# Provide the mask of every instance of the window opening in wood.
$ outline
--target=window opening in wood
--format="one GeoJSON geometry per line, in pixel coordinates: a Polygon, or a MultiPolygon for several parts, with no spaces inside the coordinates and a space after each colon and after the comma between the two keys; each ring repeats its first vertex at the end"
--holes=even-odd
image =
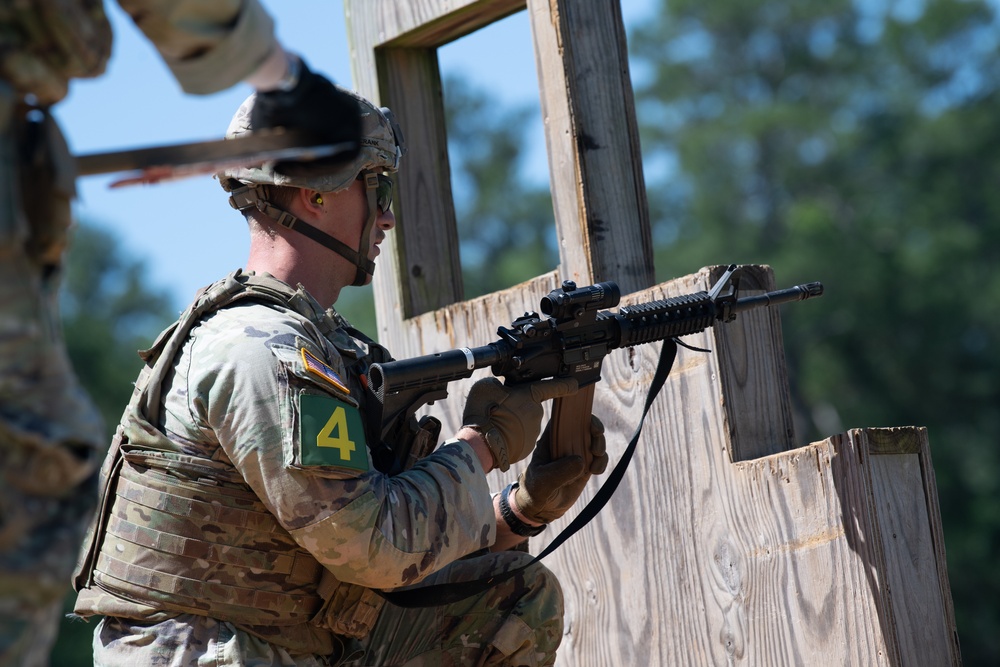
{"type": "Polygon", "coordinates": [[[528,13],[521,11],[437,49],[442,79],[452,185],[466,299],[508,288],[554,269],[559,261],[537,77],[531,41],[528,13]]]}

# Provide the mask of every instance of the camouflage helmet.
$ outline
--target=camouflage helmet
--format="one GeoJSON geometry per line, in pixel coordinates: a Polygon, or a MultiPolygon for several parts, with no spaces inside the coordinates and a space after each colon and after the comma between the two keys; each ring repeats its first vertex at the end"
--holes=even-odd
{"type": "MultiPolygon", "coordinates": [[[[400,158],[405,152],[402,134],[389,108],[377,108],[371,102],[350,90],[337,87],[357,100],[361,117],[361,147],[359,153],[351,162],[338,166],[335,171],[319,175],[293,176],[275,171],[273,162],[267,162],[257,167],[232,167],[216,175],[227,191],[226,183],[231,178],[246,184],[289,186],[326,192],[335,192],[348,188],[362,171],[397,172],[400,158]]],[[[226,138],[233,138],[253,130],[251,118],[256,96],[255,92],[245,100],[234,115],[226,133],[226,138]]]]}
{"type": "MultiPolygon", "coordinates": [[[[302,173],[292,174],[277,170],[274,162],[267,162],[258,167],[234,167],[216,174],[224,190],[230,193],[229,204],[246,215],[254,209],[283,227],[301,233],[350,261],[357,268],[352,285],[364,285],[374,273],[375,263],[368,256],[369,236],[379,214],[378,192],[384,171],[397,172],[400,158],[406,152],[401,131],[389,109],[375,107],[372,103],[349,90],[340,88],[343,92],[357,100],[361,124],[359,155],[346,164],[338,162],[327,169],[319,160],[302,173]],[[275,206],[271,198],[270,186],[284,186],[324,192],[339,192],[348,188],[362,175],[368,207],[366,219],[355,249],[289,212],[275,206]]],[[[252,113],[257,95],[251,94],[238,109],[229,126],[226,137],[233,138],[253,131],[252,113]]]]}

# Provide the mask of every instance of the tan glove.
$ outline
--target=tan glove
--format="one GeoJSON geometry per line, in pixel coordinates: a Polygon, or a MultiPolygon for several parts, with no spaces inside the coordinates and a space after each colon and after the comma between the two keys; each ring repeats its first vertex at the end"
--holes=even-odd
{"type": "Polygon", "coordinates": [[[511,464],[526,458],[535,445],[541,430],[542,402],[574,393],[578,390],[578,383],[574,378],[562,379],[556,378],[510,387],[504,385],[494,377],[488,377],[475,382],[469,394],[463,415],[463,426],[472,427],[480,432],[491,452],[496,466],[502,471],[507,471],[511,464]]]}
{"type": "Polygon", "coordinates": [[[608,465],[604,427],[599,418],[591,415],[591,451],[593,459],[590,469],[586,471],[583,457],[578,455],[566,456],[555,460],[551,459],[549,426],[534,450],[529,466],[520,474],[517,487],[514,492],[513,502],[524,517],[537,523],[549,523],[562,516],[576,501],[592,475],[603,473],[608,465]]]}

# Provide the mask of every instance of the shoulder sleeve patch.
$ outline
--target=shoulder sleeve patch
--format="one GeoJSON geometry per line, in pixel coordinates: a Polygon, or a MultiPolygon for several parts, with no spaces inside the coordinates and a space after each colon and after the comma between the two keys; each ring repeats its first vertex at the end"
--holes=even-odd
{"type": "Polygon", "coordinates": [[[307,371],[323,379],[341,391],[349,395],[352,393],[333,369],[316,357],[305,348],[301,348],[301,354],[303,363],[307,371]]]}
{"type": "Polygon", "coordinates": [[[362,418],[357,408],[329,396],[301,393],[299,397],[300,429],[300,463],[304,466],[324,466],[362,472],[367,472],[370,468],[362,418]]]}

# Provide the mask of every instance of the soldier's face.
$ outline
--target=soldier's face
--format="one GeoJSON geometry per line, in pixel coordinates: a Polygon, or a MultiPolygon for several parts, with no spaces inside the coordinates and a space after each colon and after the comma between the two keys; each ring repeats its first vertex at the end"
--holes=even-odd
{"type": "MultiPolygon", "coordinates": [[[[328,233],[352,248],[359,248],[360,237],[364,229],[368,214],[367,190],[363,181],[355,180],[347,190],[336,193],[336,206],[329,207],[331,214],[337,216],[327,226],[328,233]]],[[[377,205],[377,217],[367,240],[367,257],[374,261],[381,252],[380,245],[386,238],[386,233],[395,226],[395,219],[391,209],[388,205],[391,200],[383,188],[381,199],[386,205],[385,211],[377,205]]]]}

